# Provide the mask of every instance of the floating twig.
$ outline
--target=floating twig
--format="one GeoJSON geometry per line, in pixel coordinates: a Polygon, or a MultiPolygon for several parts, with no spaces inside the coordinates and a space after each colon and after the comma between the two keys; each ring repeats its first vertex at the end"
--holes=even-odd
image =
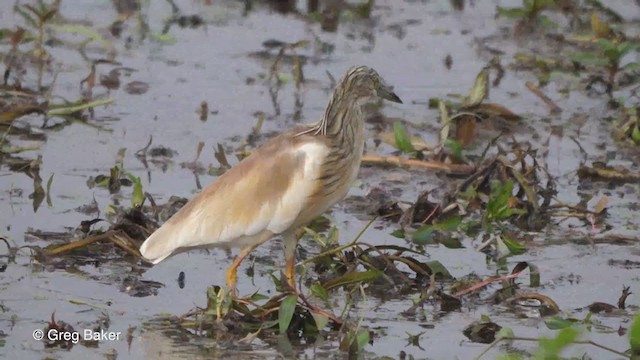
{"type": "Polygon", "coordinates": [[[102,234],[96,235],[76,241],[66,244],[50,249],[45,249],[45,254],[51,256],[57,256],[77,249],[85,247],[93,243],[103,240],[107,239],[113,235],[113,231],[109,231],[102,234]]]}
{"type": "Polygon", "coordinates": [[[451,296],[459,297],[475,291],[497,281],[501,281],[515,278],[522,274],[525,271],[523,270],[512,274],[500,276],[491,277],[475,284],[470,287],[460,291],[459,291],[451,296]]]}
{"type": "Polygon", "coordinates": [[[104,99],[100,100],[96,100],[91,102],[75,105],[65,106],[49,109],[46,114],[47,116],[62,115],[66,115],[70,114],[86,109],[90,108],[109,104],[113,102],[113,99],[104,99]]]}
{"type": "Polygon", "coordinates": [[[526,84],[527,88],[542,100],[550,109],[551,113],[555,113],[554,114],[562,112],[562,109],[551,99],[542,92],[539,87],[534,84],[531,82],[526,82],[526,84]]]}
{"type": "Polygon", "coordinates": [[[96,235],[66,244],[50,249],[45,249],[44,251],[45,255],[52,256],[56,256],[78,249],[85,247],[95,242],[107,240],[126,251],[132,255],[137,257],[142,258],[137,248],[134,248],[128,245],[132,240],[123,232],[119,230],[111,230],[102,234],[96,235]]]}
{"type": "Polygon", "coordinates": [[[475,170],[475,166],[462,164],[451,164],[435,161],[428,161],[413,159],[406,159],[396,156],[389,156],[365,155],[362,160],[363,164],[376,165],[396,165],[440,170],[444,171],[448,174],[463,175],[467,175],[472,174],[475,170]]]}

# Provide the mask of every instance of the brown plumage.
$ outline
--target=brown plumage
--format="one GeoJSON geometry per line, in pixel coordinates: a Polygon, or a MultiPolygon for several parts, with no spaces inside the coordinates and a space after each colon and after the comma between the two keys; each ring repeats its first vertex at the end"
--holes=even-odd
{"type": "Polygon", "coordinates": [[[203,190],[149,237],[140,248],[142,255],[155,264],[171,255],[194,248],[209,247],[231,248],[236,246],[243,249],[227,271],[227,286],[235,289],[237,268],[244,257],[262,243],[275,236],[283,236],[286,261],[285,274],[292,286],[295,247],[297,242],[296,232],[345,196],[358,173],[364,145],[364,116],[361,105],[376,95],[396,102],[401,102],[374,70],[364,66],[350,68],[338,84],[328,104],[323,118],[315,125],[297,127],[279,135],[262,146],[203,190]]]}

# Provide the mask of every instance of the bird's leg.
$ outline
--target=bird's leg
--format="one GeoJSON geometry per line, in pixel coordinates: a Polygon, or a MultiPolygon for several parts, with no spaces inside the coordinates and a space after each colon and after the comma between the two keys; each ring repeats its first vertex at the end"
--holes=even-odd
{"type": "Polygon", "coordinates": [[[287,283],[290,288],[295,289],[295,256],[291,256],[291,257],[286,259],[286,264],[284,273],[286,278],[287,278],[287,283]]]}
{"type": "Polygon", "coordinates": [[[312,313],[318,313],[326,316],[331,319],[337,324],[343,324],[339,317],[318,307],[311,304],[306,298],[302,292],[298,292],[295,286],[295,250],[298,242],[304,233],[302,229],[300,231],[296,231],[283,235],[283,239],[286,262],[284,274],[287,279],[287,284],[297,297],[298,296],[306,306],[312,313]]]}
{"type": "Polygon", "coordinates": [[[287,285],[295,292],[297,292],[295,286],[295,252],[297,244],[301,234],[300,231],[294,231],[283,235],[284,249],[286,263],[285,267],[284,274],[287,280],[287,285]]]}
{"type": "Polygon", "coordinates": [[[239,266],[244,259],[250,253],[257,247],[261,244],[259,243],[243,248],[233,262],[229,267],[226,272],[226,289],[221,289],[218,294],[216,312],[217,319],[220,320],[221,319],[223,303],[224,303],[227,293],[231,293],[232,298],[237,295],[237,290],[236,286],[237,282],[237,271],[239,266]]]}
{"type": "Polygon", "coordinates": [[[244,259],[250,253],[257,247],[261,244],[256,244],[243,248],[233,262],[229,267],[226,272],[226,279],[227,289],[235,294],[236,294],[237,275],[237,271],[239,266],[244,259]]]}

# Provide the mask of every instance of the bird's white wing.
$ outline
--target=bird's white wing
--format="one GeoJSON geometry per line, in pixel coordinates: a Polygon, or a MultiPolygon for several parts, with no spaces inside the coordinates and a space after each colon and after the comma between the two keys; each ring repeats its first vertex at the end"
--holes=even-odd
{"type": "Polygon", "coordinates": [[[201,246],[217,246],[234,247],[234,242],[244,237],[261,236],[265,232],[277,234],[287,230],[296,220],[306,205],[307,198],[315,192],[322,164],[328,152],[326,145],[319,141],[303,142],[295,142],[284,136],[280,136],[266,144],[207,187],[157,230],[145,241],[140,250],[143,256],[156,264],[179,249],[201,246]]]}

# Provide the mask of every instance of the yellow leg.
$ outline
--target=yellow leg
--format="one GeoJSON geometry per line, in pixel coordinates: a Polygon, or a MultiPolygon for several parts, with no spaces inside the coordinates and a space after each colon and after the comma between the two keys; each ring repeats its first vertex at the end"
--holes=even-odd
{"type": "Polygon", "coordinates": [[[291,256],[290,258],[286,259],[286,264],[284,273],[287,280],[288,285],[293,289],[295,289],[295,256],[291,256]]]}
{"type": "Polygon", "coordinates": [[[234,293],[236,292],[237,276],[237,271],[239,266],[244,259],[250,253],[257,247],[261,244],[256,244],[242,249],[239,254],[233,262],[229,267],[226,272],[226,281],[228,290],[234,293]]]}
{"type": "Polygon", "coordinates": [[[298,240],[301,236],[302,233],[298,234],[298,231],[294,231],[283,234],[284,249],[284,253],[286,262],[284,273],[285,277],[287,278],[287,282],[290,288],[295,291],[295,251],[297,244],[298,240]]]}
{"type": "Polygon", "coordinates": [[[226,289],[221,289],[217,297],[216,315],[218,321],[222,319],[222,309],[227,293],[231,293],[234,297],[237,291],[236,287],[237,281],[237,270],[244,258],[256,248],[261,244],[259,243],[242,249],[239,254],[233,262],[229,267],[226,272],[226,289]]]}

